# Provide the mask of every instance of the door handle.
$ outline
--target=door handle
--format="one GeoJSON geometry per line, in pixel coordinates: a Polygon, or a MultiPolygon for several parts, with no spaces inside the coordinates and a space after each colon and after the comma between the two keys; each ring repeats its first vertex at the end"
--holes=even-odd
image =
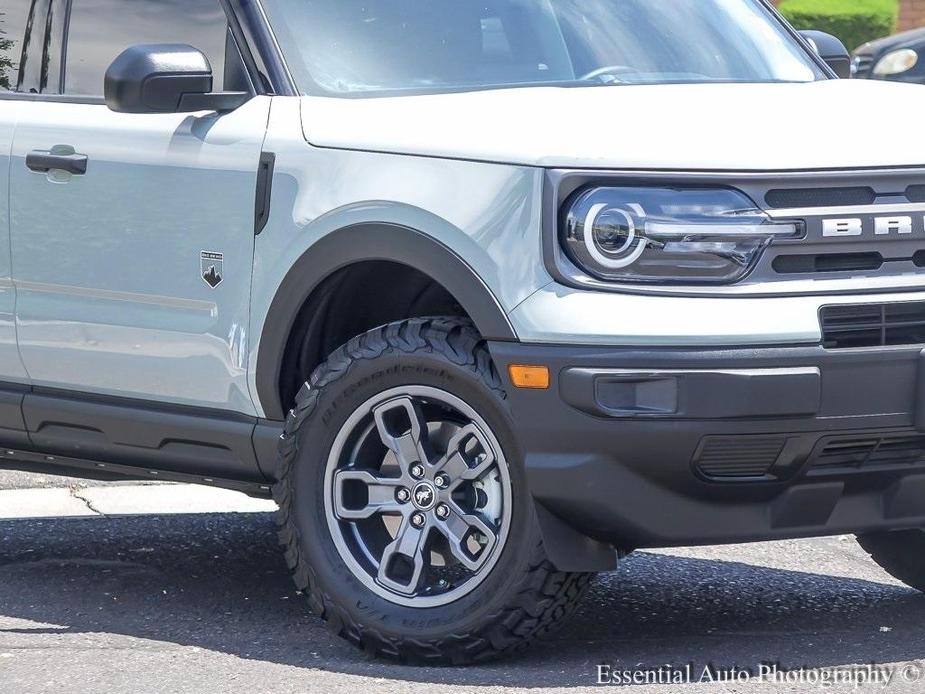
{"type": "Polygon", "coordinates": [[[29,153],[26,157],[26,166],[34,172],[47,173],[52,170],[61,170],[76,175],[83,175],[87,173],[88,156],[75,153],[69,154],[58,154],[45,150],[36,150],[29,153]]]}

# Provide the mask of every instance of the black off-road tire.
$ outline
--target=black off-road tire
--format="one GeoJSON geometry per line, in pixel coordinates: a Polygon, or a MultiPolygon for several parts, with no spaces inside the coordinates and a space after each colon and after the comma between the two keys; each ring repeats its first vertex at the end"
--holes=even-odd
{"type": "Polygon", "coordinates": [[[905,584],[925,593],[925,531],[917,529],[899,531],[888,531],[859,535],[857,539],[862,548],[870,555],[872,559],[888,573],[905,584]]]}
{"type": "Polygon", "coordinates": [[[570,615],[587,589],[593,574],[559,572],[547,559],[528,492],[504,391],[486,346],[469,321],[452,317],[405,320],[372,330],[335,351],[299,392],[295,408],[289,414],[280,445],[280,470],[273,494],[280,508],[277,517],[280,539],[297,588],[307,596],[311,609],[339,635],[368,652],[406,662],[433,664],[459,664],[487,660],[521,651],[536,638],[545,635],[570,615]],[[365,587],[344,563],[332,539],[324,515],[324,467],[337,431],[363,399],[403,384],[436,386],[465,400],[493,429],[508,461],[513,497],[513,509],[509,536],[491,572],[470,594],[441,607],[416,608],[394,604],[365,587]]]}

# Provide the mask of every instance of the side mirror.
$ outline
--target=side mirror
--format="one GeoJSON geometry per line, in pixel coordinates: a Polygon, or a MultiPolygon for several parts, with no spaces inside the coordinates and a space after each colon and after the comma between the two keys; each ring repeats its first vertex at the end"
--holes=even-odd
{"type": "Polygon", "coordinates": [[[848,51],[840,39],[824,32],[812,30],[805,30],[799,32],[812,48],[833,71],[841,78],[849,78],[851,74],[851,59],[848,51]]]}
{"type": "Polygon", "coordinates": [[[179,44],[133,45],[118,56],[106,72],[104,90],[106,104],[113,112],[138,114],[185,113],[205,110],[216,111],[232,111],[251,98],[248,92],[212,92],[213,80],[211,65],[204,54],[191,46],[179,44]]]}

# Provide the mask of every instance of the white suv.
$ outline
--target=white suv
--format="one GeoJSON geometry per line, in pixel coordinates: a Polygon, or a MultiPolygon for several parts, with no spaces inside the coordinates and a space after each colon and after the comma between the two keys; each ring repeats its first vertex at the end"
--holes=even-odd
{"type": "Polygon", "coordinates": [[[0,466],[99,477],[151,477],[213,484],[276,497],[286,558],[315,611],[345,638],[377,654],[435,663],[479,660],[520,649],[571,612],[595,572],[613,569],[620,554],[638,548],[857,533],[878,562],[911,585],[925,587],[925,150],[912,124],[925,105],[921,86],[836,79],[851,69],[843,46],[829,35],[795,33],[766,1],[740,0],[11,0],[0,16],[0,466]]]}

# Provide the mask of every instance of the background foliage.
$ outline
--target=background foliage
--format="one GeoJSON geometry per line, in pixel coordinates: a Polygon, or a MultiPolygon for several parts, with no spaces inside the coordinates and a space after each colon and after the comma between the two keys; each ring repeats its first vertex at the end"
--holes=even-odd
{"type": "Polygon", "coordinates": [[[797,29],[816,29],[838,36],[850,51],[868,41],[890,35],[895,31],[898,13],[898,0],[786,0],[780,4],[779,9],[797,29]]]}
{"type": "Polygon", "coordinates": [[[14,46],[13,41],[5,36],[4,25],[4,13],[0,10],[0,89],[4,89],[8,90],[12,88],[12,73],[15,65],[12,59],[12,54],[14,46]]]}

